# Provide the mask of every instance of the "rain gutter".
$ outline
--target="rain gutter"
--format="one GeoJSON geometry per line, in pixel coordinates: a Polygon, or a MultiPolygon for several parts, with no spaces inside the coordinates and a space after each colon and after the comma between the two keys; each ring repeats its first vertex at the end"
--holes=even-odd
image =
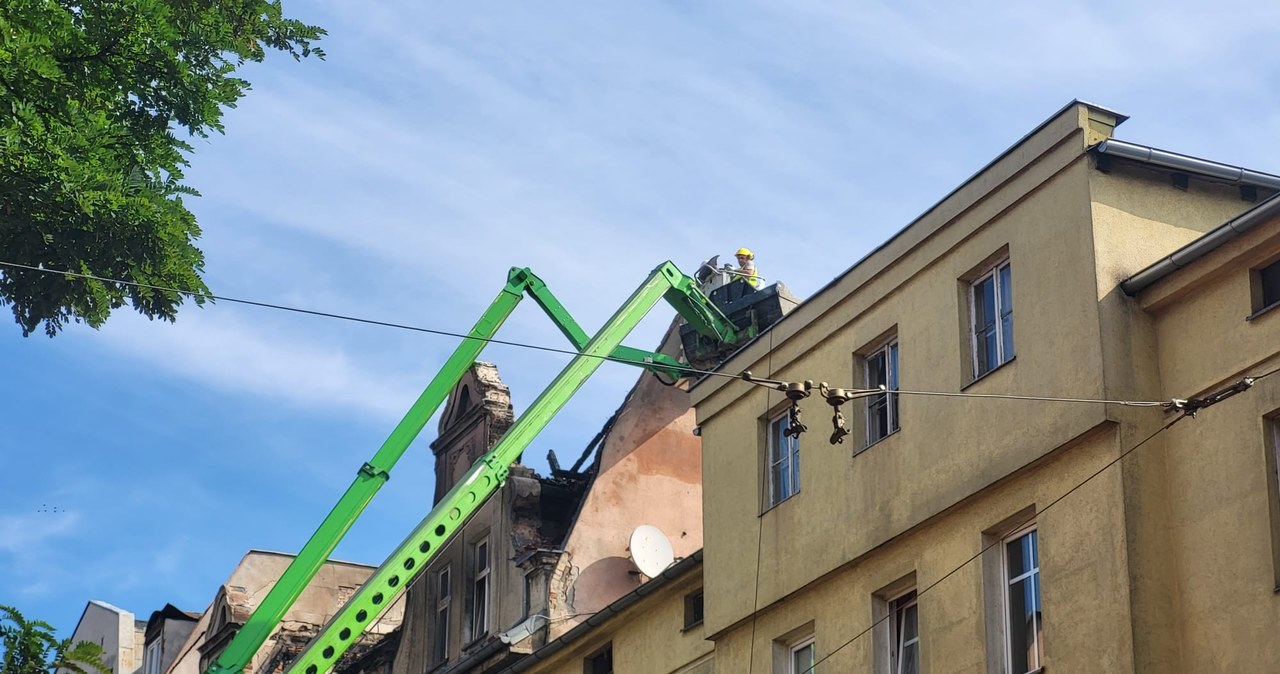
{"type": "Polygon", "coordinates": [[[1095,146],[1094,151],[1103,155],[1118,157],[1165,168],[1212,178],[1233,184],[1280,189],[1280,176],[1263,173],[1240,167],[1202,159],[1123,141],[1112,139],[1108,139],[1095,146]]]}
{"type": "Polygon", "coordinates": [[[1120,286],[1127,295],[1136,296],[1144,290],[1175,271],[1191,263],[1261,223],[1266,222],[1280,213],[1280,192],[1242,214],[1187,244],[1171,254],[1121,282],[1120,286]]]}

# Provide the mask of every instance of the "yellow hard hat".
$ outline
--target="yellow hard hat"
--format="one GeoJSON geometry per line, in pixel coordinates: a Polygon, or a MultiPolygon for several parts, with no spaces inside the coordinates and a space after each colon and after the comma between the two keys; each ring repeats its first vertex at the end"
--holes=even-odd
{"type": "Polygon", "coordinates": [[[751,259],[755,258],[750,249],[743,247],[738,250],[735,254],[735,256],[745,256],[751,259]]]}

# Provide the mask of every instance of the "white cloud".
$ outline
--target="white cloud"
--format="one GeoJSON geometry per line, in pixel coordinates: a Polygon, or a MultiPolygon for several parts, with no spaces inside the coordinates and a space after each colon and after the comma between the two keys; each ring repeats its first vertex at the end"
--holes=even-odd
{"type": "Polygon", "coordinates": [[[196,381],[236,395],[253,395],[294,405],[325,410],[342,410],[354,416],[369,415],[377,419],[399,416],[416,395],[397,372],[374,370],[368,362],[354,362],[348,348],[318,335],[304,335],[297,329],[284,329],[268,320],[251,324],[220,306],[203,309],[189,308],[174,325],[148,321],[122,312],[101,330],[101,337],[111,350],[183,378],[196,381]]]}
{"type": "Polygon", "coordinates": [[[7,515],[0,515],[0,553],[20,559],[40,558],[52,543],[78,534],[81,518],[78,513],[61,511],[59,512],[37,512],[7,515]]]}

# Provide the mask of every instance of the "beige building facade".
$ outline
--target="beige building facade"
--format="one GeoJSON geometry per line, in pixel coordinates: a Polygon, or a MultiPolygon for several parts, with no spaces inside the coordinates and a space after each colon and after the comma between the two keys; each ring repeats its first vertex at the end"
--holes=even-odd
{"type": "Polygon", "coordinates": [[[91,600],[87,604],[70,638],[72,643],[87,642],[99,645],[103,650],[103,662],[116,674],[132,674],[142,667],[144,655],[144,642],[147,622],[136,619],[133,613],[103,601],[91,600]]]}
{"type": "Polygon", "coordinates": [[[816,384],[796,419],[782,391],[719,377],[703,379],[692,391],[703,444],[706,637],[712,641],[717,672],[917,672],[940,673],[1280,671],[1280,655],[1269,638],[1279,630],[1275,413],[1280,409],[1280,376],[1271,377],[1145,441],[1180,413],[1161,407],[1079,401],[1164,401],[1199,397],[1278,363],[1280,323],[1267,290],[1280,249],[1275,195],[1280,178],[1114,139],[1124,115],[1075,101],[1042,124],[890,240],[857,263],[720,368],[785,382],[824,382],[843,389],[897,389],[903,393],[856,398],[839,407],[847,426],[838,430],[816,384]],[[1073,399],[1077,402],[1018,399],[1007,396],[1073,399]]]}
{"type": "MultiPolygon", "coordinates": [[[[185,627],[187,635],[166,665],[156,670],[159,674],[202,674],[218,657],[278,580],[293,559],[293,555],[250,549],[216,592],[210,604],[193,625],[185,627]]],[[[301,653],[308,643],[367,579],[375,569],[367,565],[331,560],[324,563],[298,598],[286,612],[278,626],[244,667],[244,674],[279,674],[301,653]]],[[[348,652],[339,666],[346,670],[378,642],[400,626],[404,610],[403,600],[394,602],[348,652]]],[[[157,629],[151,638],[162,638],[165,631],[157,629]]],[[[173,652],[172,645],[160,648],[173,652]]]]}

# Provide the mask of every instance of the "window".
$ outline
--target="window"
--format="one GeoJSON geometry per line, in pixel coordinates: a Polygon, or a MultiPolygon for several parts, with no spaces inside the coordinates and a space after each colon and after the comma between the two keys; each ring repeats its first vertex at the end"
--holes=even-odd
{"type": "Polygon", "coordinates": [[[157,638],[147,645],[145,650],[143,670],[144,674],[159,674],[161,662],[161,639],[157,638]]]}
{"type": "Polygon", "coordinates": [[[1264,449],[1267,472],[1267,485],[1269,496],[1269,510],[1271,525],[1271,542],[1273,557],[1274,588],[1280,594],[1280,409],[1264,418],[1264,449]]]}
{"type": "Polygon", "coordinates": [[[972,282],[969,293],[973,355],[973,378],[980,377],[1011,359],[1014,355],[1012,312],[1011,267],[1007,258],[979,276],[972,282]]]}
{"type": "MultiPolygon", "coordinates": [[[[887,393],[868,397],[866,410],[867,418],[867,444],[871,445],[899,430],[898,411],[898,394],[887,393]]],[[[888,391],[898,390],[898,345],[896,341],[891,341],[865,357],[865,383],[867,389],[875,389],[883,386],[888,391]]]]}
{"type": "Polygon", "coordinates": [[[890,671],[894,674],[920,674],[920,641],[918,621],[917,593],[914,589],[890,602],[892,614],[891,635],[890,671]]]}
{"type": "Polygon", "coordinates": [[[447,660],[448,648],[451,596],[451,568],[447,566],[437,573],[437,599],[433,653],[433,661],[437,663],[447,660]]]}
{"type": "Polygon", "coordinates": [[[613,674],[613,661],[611,644],[605,646],[603,649],[588,657],[584,661],[584,674],[613,674]]]}
{"type": "Polygon", "coordinates": [[[811,637],[790,647],[790,654],[789,661],[790,668],[787,674],[804,674],[813,672],[816,665],[815,640],[811,637]]]}
{"type": "Polygon", "coordinates": [[[800,490],[799,459],[799,437],[789,436],[790,422],[788,414],[785,413],[770,421],[768,427],[768,439],[769,505],[771,507],[795,495],[800,490]]]}
{"type": "Polygon", "coordinates": [[[471,638],[475,639],[488,632],[489,624],[488,616],[489,602],[490,576],[491,566],[490,561],[489,542],[487,538],[474,544],[473,549],[473,557],[474,571],[473,576],[471,638]]]}
{"type": "Polygon", "coordinates": [[[528,618],[532,611],[533,587],[533,571],[526,573],[523,577],[523,588],[521,610],[522,619],[528,618]]]}
{"type": "Polygon", "coordinates": [[[1033,525],[1004,538],[1002,548],[1005,584],[1004,602],[1005,630],[1007,646],[1008,674],[1025,674],[1039,669],[1042,662],[1042,632],[1037,531],[1033,525]]]}
{"type": "Polygon", "coordinates": [[[704,597],[703,590],[699,589],[685,597],[684,604],[684,629],[688,629],[704,622],[704,597]]]}
{"type": "Polygon", "coordinates": [[[1259,312],[1280,303],[1280,260],[1259,269],[1255,272],[1255,292],[1254,311],[1259,312]]]}

